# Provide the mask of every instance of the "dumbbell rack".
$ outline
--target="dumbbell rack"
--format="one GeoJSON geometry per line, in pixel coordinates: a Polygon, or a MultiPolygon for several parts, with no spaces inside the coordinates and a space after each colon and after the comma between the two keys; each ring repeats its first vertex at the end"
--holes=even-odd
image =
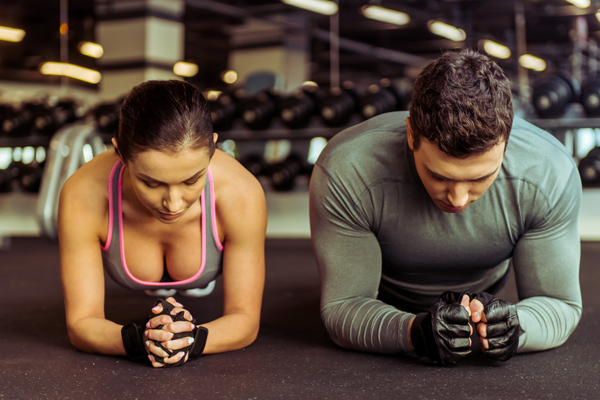
{"type": "Polygon", "coordinates": [[[565,142],[568,140],[567,133],[569,131],[585,128],[600,128],[600,118],[563,117],[563,118],[550,119],[528,118],[527,120],[534,125],[549,132],[565,145],[571,148],[574,159],[578,162],[577,145],[577,134],[570,135],[571,143],[565,142]]]}
{"type": "MultiPolygon", "coordinates": [[[[0,193],[0,249],[7,249],[10,243],[8,238],[11,236],[36,236],[40,234],[40,229],[35,220],[35,216],[34,212],[37,201],[37,194],[20,192],[0,193]]],[[[28,137],[8,137],[0,138],[0,148],[33,147],[37,147],[41,146],[47,148],[50,143],[50,138],[42,136],[30,136],[28,137]]]]}
{"type": "Polygon", "coordinates": [[[251,130],[243,126],[240,120],[234,122],[232,129],[226,131],[218,132],[219,136],[219,142],[226,140],[243,141],[289,140],[298,140],[302,139],[309,140],[315,137],[323,137],[327,139],[331,138],[341,131],[361,121],[357,118],[351,120],[347,126],[334,128],[325,126],[319,121],[318,117],[313,116],[308,124],[305,128],[295,129],[291,129],[284,126],[281,122],[279,118],[273,118],[270,128],[265,130],[251,130]]]}

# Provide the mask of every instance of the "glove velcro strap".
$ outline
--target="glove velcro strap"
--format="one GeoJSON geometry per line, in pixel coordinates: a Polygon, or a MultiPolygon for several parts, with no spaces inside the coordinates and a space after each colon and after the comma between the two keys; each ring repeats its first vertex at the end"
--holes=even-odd
{"type": "Polygon", "coordinates": [[[196,329],[195,340],[190,351],[189,359],[193,359],[197,358],[202,355],[205,347],[208,334],[208,329],[199,325],[196,329]]]}
{"type": "Polygon", "coordinates": [[[131,360],[136,361],[148,361],[148,355],[144,347],[142,338],[143,330],[141,332],[136,323],[132,323],[123,326],[121,330],[121,335],[124,347],[127,354],[131,360]]]}
{"type": "Polygon", "coordinates": [[[429,317],[428,313],[420,313],[416,315],[413,321],[410,334],[411,336],[411,343],[413,347],[415,352],[418,356],[423,357],[428,356],[426,341],[425,334],[423,327],[431,324],[424,324],[425,320],[429,317]]]}

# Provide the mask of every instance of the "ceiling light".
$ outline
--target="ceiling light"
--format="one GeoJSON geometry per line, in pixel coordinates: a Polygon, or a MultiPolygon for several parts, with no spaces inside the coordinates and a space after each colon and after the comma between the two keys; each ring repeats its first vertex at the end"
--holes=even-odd
{"type": "Polygon", "coordinates": [[[177,75],[185,77],[192,77],[196,75],[198,73],[199,69],[198,65],[188,62],[179,62],[175,63],[173,68],[173,72],[177,75]]]}
{"type": "Polygon", "coordinates": [[[570,3],[580,8],[586,8],[590,6],[591,5],[591,1],[589,0],[566,0],[570,3]]]}
{"type": "Polygon", "coordinates": [[[101,76],[100,72],[75,65],[66,63],[52,62],[45,62],[40,69],[41,73],[47,75],[56,75],[65,76],[91,83],[97,83],[101,80],[101,76]]]}
{"type": "Polygon", "coordinates": [[[430,21],[428,25],[429,29],[432,33],[436,34],[454,41],[462,41],[466,39],[466,34],[464,30],[460,29],[448,24],[444,23],[440,21],[430,21]]]}
{"type": "Polygon", "coordinates": [[[383,22],[399,25],[405,25],[410,22],[410,18],[408,14],[399,11],[393,10],[378,6],[363,6],[361,9],[362,13],[365,17],[383,22]]]}
{"type": "Polygon", "coordinates": [[[312,81],[304,81],[301,86],[304,87],[311,87],[318,88],[318,84],[316,82],[312,81]]]}
{"type": "Polygon", "coordinates": [[[208,100],[213,101],[217,100],[219,96],[220,96],[222,92],[220,91],[209,90],[206,97],[208,100]]]}
{"type": "Polygon", "coordinates": [[[544,60],[540,58],[527,54],[525,54],[519,57],[519,64],[523,67],[537,71],[542,71],[546,69],[546,64],[544,60]]]}
{"type": "Polygon", "coordinates": [[[223,72],[221,77],[224,82],[230,84],[236,83],[238,76],[236,72],[232,70],[228,70],[228,71],[223,72]]]}
{"type": "Polygon", "coordinates": [[[597,20],[600,21],[600,10],[598,11],[597,11],[595,15],[596,15],[597,20]]]}
{"type": "Polygon", "coordinates": [[[103,47],[99,44],[98,44],[91,42],[81,42],[79,45],[79,51],[84,55],[95,58],[98,58],[102,57],[103,53],[103,47]]]}
{"type": "Polygon", "coordinates": [[[23,39],[25,35],[25,31],[24,30],[0,26],[0,40],[2,40],[14,42],[19,42],[23,39]]]}
{"type": "Polygon", "coordinates": [[[326,0],[282,0],[283,3],[318,13],[326,15],[332,15],[338,12],[338,6],[335,2],[326,0]]]}
{"type": "Polygon", "coordinates": [[[511,56],[511,52],[509,48],[505,46],[490,40],[484,40],[483,45],[484,51],[490,55],[502,59],[506,59],[511,56]]]}

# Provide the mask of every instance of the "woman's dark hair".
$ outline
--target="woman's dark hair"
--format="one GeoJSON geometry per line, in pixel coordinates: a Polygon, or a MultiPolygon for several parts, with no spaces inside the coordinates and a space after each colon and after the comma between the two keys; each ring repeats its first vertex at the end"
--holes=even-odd
{"type": "Polygon", "coordinates": [[[424,68],[416,79],[413,97],[410,107],[410,121],[414,139],[414,150],[419,148],[421,136],[434,143],[445,153],[456,158],[463,158],[484,153],[500,142],[508,143],[513,119],[512,95],[509,82],[500,67],[486,56],[469,49],[447,52],[424,68]]]}
{"type": "Polygon", "coordinates": [[[209,158],[214,154],[215,148],[211,116],[207,102],[198,89],[190,83],[178,80],[155,80],[145,82],[134,87],[126,97],[121,107],[120,114],[119,128],[116,137],[118,152],[124,161],[132,160],[141,152],[148,150],[166,151],[175,153],[184,149],[195,149],[206,147],[209,151],[209,158]]]}

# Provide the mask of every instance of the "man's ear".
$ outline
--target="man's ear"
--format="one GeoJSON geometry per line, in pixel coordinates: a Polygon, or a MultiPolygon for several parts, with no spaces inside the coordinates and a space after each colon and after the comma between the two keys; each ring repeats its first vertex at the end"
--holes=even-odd
{"type": "Polygon", "coordinates": [[[410,122],[410,117],[406,117],[405,119],[407,130],[407,138],[410,149],[414,151],[414,138],[413,133],[410,122]]]}

